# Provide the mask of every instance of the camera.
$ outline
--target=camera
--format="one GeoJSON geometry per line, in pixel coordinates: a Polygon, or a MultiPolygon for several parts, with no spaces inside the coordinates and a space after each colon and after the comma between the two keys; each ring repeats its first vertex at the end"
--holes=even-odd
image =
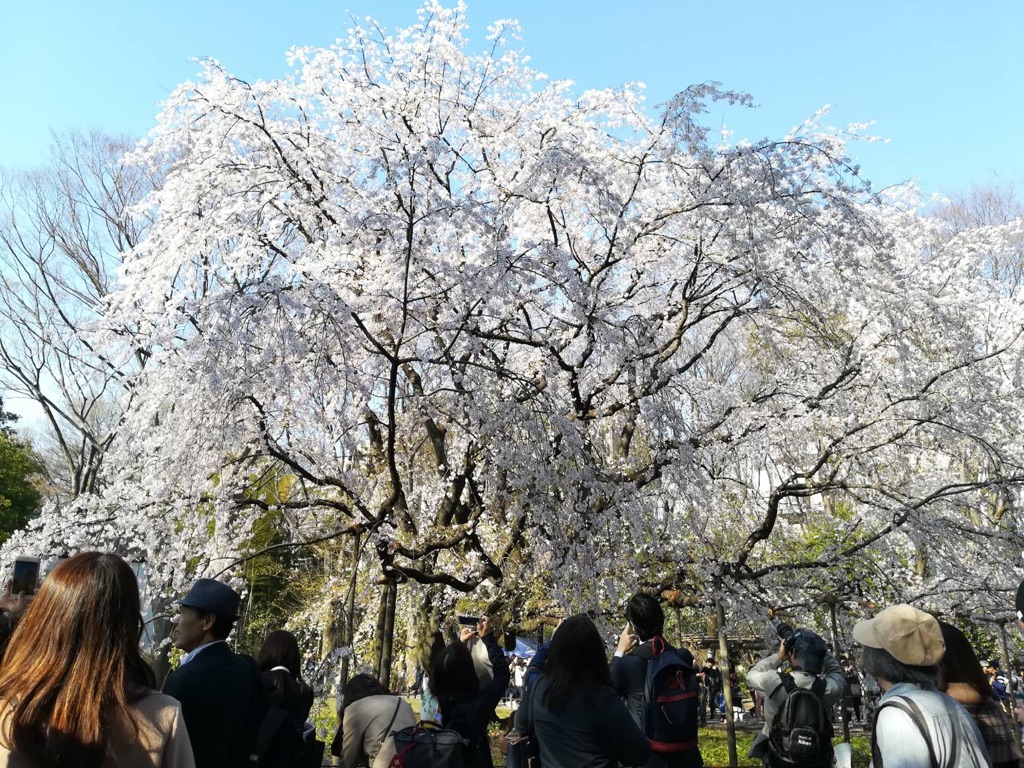
{"type": "Polygon", "coordinates": [[[801,633],[788,624],[781,622],[775,626],[776,634],[783,642],[783,646],[787,652],[791,654],[801,633]]]}
{"type": "Polygon", "coordinates": [[[467,616],[458,616],[457,620],[460,626],[470,626],[475,628],[479,621],[480,621],[479,617],[467,616]]]}

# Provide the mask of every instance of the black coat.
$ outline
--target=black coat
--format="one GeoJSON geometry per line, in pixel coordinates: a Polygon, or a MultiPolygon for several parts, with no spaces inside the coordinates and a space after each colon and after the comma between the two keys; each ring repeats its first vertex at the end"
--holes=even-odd
{"type": "Polygon", "coordinates": [[[507,688],[510,677],[510,672],[507,661],[493,634],[489,633],[481,638],[487,650],[493,670],[493,679],[481,688],[474,698],[455,703],[440,702],[443,726],[456,731],[469,742],[464,751],[463,765],[467,768],[492,768],[493,762],[487,737],[487,729],[497,706],[507,688]]]}
{"type": "Polygon", "coordinates": [[[218,642],[204,649],[189,662],[168,675],[163,686],[163,692],[181,702],[183,715],[191,742],[197,768],[243,768],[248,765],[248,757],[265,708],[263,688],[255,661],[249,657],[234,653],[226,643],[218,642]]]}

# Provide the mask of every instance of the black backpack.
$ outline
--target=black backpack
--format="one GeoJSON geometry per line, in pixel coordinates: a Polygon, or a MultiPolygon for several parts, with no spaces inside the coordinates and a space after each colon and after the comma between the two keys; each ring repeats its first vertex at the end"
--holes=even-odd
{"type": "Polygon", "coordinates": [[[393,732],[393,736],[396,753],[389,764],[389,768],[463,768],[463,751],[468,742],[453,730],[444,728],[431,721],[422,721],[417,725],[404,728],[393,732]]]}
{"type": "Polygon", "coordinates": [[[641,729],[649,741],[653,752],[663,754],[677,753],[697,748],[699,697],[699,684],[695,671],[677,651],[667,646],[662,637],[656,636],[650,640],[651,657],[648,661],[645,687],[641,705],[641,729]]]}
{"type": "Polygon", "coordinates": [[[818,676],[810,688],[797,687],[791,675],[783,674],[780,686],[785,688],[787,695],[770,728],[768,740],[768,759],[772,768],[830,768],[833,760],[833,727],[822,697],[826,688],[825,680],[818,676]]]}

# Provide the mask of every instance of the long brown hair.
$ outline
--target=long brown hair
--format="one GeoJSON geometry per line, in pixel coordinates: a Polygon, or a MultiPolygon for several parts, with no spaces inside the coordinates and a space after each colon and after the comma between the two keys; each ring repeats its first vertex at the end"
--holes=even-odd
{"type": "Polygon", "coordinates": [[[87,551],[62,562],[49,574],[14,632],[0,669],[0,701],[9,708],[1,738],[12,751],[23,752],[48,766],[99,766],[107,756],[108,742],[113,732],[137,739],[138,723],[129,707],[149,690],[156,689],[154,674],[138,650],[142,624],[137,578],[128,564],[117,555],[87,551]]]}

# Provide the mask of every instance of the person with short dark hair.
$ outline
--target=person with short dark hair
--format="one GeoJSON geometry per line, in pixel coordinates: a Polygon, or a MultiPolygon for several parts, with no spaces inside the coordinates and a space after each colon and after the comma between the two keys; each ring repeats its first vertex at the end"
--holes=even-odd
{"type": "Polygon", "coordinates": [[[515,729],[518,734],[534,736],[539,744],[541,763],[545,768],[614,768],[620,763],[630,766],[646,765],[651,755],[650,744],[613,689],[604,644],[592,620],[583,613],[567,619],[560,624],[544,654],[539,649],[536,658],[543,657],[542,674],[528,677],[526,697],[516,713],[515,729]]]}
{"type": "Polygon", "coordinates": [[[875,714],[872,742],[872,764],[888,768],[929,768],[935,764],[955,768],[982,768],[991,765],[990,758],[976,724],[960,704],[937,689],[938,666],[946,650],[942,632],[935,618],[909,605],[901,604],[888,607],[871,619],[858,622],[853,628],[853,639],[863,646],[862,670],[875,676],[883,692],[875,714]]]}
{"type": "MultiPolygon", "coordinates": [[[[626,626],[619,638],[616,650],[610,664],[610,673],[613,691],[622,696],[627,709],[639,727],[642,722],[643,698],[647,680],[648,663],[653,657],[652,638],[661,637],[664,630],[664,612],[656,597],[638,592],[630,598],[625,607],[626,626]]],[[[704,764],[699,749],[694,748],[670,754],[652,754],[650,765],[686,768],[698,768],[704,764]]],[[[693,655],[686,649],[678,649],[678,653],[684,662],[693,667],[693,655]]],[[[666,641],[665,646],[666,650],[676,650],[666,641]]]]}
{"type": "Polygon", "coordinates": [[[704,725],[709,719],[713,722],[717,720],[719,715],[718,698],[723,688],[722,672],[717,668],[717,663],[713,655],[709,653],[704,662],[703,666],[698,673],[698,677],[701,683],[701,698],[699,711],[700,721],[704,725]]]}
{"type": "Polygon", "coordinates": [[[164,681],[163,692],[179,700],[191,739],[197,768],[242,768],[249,765],[249,757],[265,707],[263,688],[256,662],[250,657],[234,653],[226,642],[235,621],[240,601],[239,595],[227,585],[211,579],[199,579],[182,601],[171,638],[174,645],[187,653],[179,666],[164,681]]]}
{"type": "Polygon", "coordinates": [[[1006,676],[1002,675],[999,668],[999,662],[995,659],[982,662],[984,671],[986,675],[993,693],[994,698],[1004,712],[1010,714],[1010,698],[1008,689],[1009,681],[1006,676]]]}

